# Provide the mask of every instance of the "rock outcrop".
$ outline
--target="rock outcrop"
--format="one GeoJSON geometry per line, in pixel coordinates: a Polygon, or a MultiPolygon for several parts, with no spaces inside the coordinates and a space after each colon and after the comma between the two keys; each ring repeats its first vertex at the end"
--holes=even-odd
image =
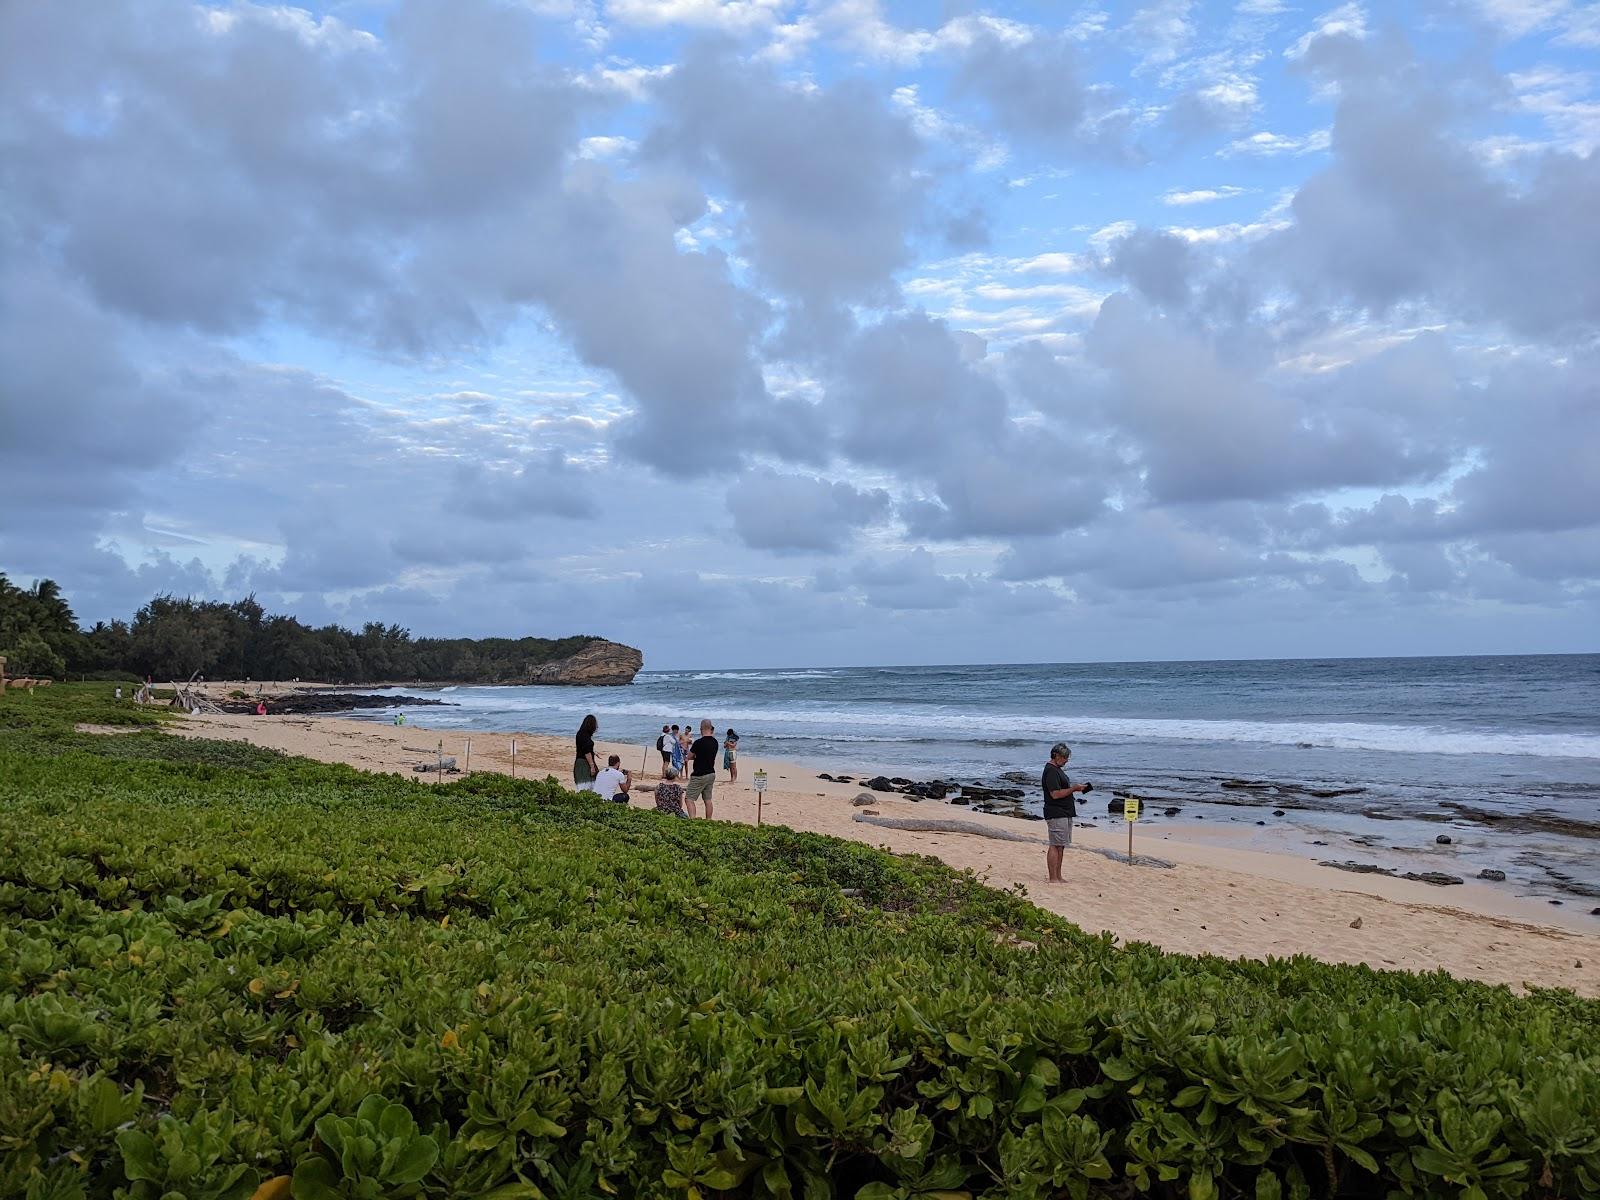
{"type": "Polygon", "coordinates": [[[605,686],[630,684],[642,666],[643,656],[639,649],[604,640],[598,640],[587,645],[573,655],[532,668],[526,680],[528,684],[605,686]]]}

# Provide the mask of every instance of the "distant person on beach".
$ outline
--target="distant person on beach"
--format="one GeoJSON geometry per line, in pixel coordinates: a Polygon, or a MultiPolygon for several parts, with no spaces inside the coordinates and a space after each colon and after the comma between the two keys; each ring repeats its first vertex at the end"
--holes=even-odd
{"type": "Polygon", "coordinates": [[[684,809],[684,788],[677,780],[679,774],[676,769],[669,765],[663,768],[663,781],[657,785],[655,792],[655,811],[686,819],[689,814],[684,809]]]}
{"type": "Polygon", "coordinates": [[[737,783],[737,754],[738,734],[730,728],[725,732],[723,746],[723,768],[729,772],[729,784],[737,783]]]}
{"type": "Polygon", "coordinates": [[[683,776],[685,763],[685,745],[679,724],[672,724],[670,734],[671,739],[670,748],[670,764],[679,776],[683,776]]]}
{"type": "Polygon", "coordinates": [[[1073,819],[1076,814],[1074,796],[1091,790],[1092,784],[1072,784],[1064,769],[1071,756],[1070,746],[1059,741],[1051,748],[1049,761],[1043,770],[1041,781],[1044,799],[1043,813],[1048,830],[1047,867],[1048,883],[1063,883],[1061,871],[1065,848],[1073,844],[1073,819]]]}
{"type": "Polygon", "coordinates": [[[257,705],[255,709],[255,714],[259,716],[263,716],[267,714],[267,707],[265,701],[258,701],[257,705]]]}
{"type": "Polygon", "coordinates": [[[631,772],[621,767],[620,755],[609,755],[607,767],[599,772],[594,782],[593,790],[603,799],[625,804],[630,802],[630,792],[632,781],[631,772]]]}
{"type": "Polygon", "coordinates": [[[660,735],[656,741],[656,746],[661,758],[661,767],[664,778],[666,770],[672,765],[672,744],[673,736],[670,732],[669,726],[664,724],[660,735]]]}
{"type": "Polygon", "coordinates": [[[596,715],[590,714],[584,717],[576,735],[576,755],[574,765],[574,779],[576,790],[594,790],[594,782],[599,773],[598,761],[595,754],[594,735],[599,727],[596,715]]]}
{"type": "Polygon", "coordinates": [[[686,798],[686,803],[692,815],[696,799],[703,799],[706,819],[713,819],[713,789],[716,777],[716,767],[719,744],[714,734],[715,728],[711,719],[703,719],[700,724],[700,737],[690,746],[693,762],[686,798]]]}

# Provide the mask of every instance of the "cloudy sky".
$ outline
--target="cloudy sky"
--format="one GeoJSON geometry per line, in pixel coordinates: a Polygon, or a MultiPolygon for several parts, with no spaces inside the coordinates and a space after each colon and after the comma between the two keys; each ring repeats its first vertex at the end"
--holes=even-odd
{"type": "Polygon", "coordinates": [[[61,580],[83,619],[125,616],[156,591],[261,601],[313,621],[398,621],[420,634],[602,634],[643,647],[651,667],[1596,650],[1600,605],[1600,2],[1465,0],[1327,6],[1272,0],[995,4],[829,0],[430,0],[301,7],[142,1],[0,4],[0,570],[61,580]]]}

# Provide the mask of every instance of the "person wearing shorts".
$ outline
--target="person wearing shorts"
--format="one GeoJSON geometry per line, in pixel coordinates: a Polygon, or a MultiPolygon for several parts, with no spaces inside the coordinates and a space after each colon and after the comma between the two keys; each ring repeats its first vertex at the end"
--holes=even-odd
{"type": "Polygon", "coordinates": [[[705,819],[713,819],[713,789],[716,777],[717,758],[719,743],[714,734],[714,724],[708,718],[700,722],[700,736],[691,746],[692,767],[686,793],[686,804],[690,814],[694,815],[696,801],[703,799],[705,819]]]}
{"type": "Polygon", "coordinates": [[[1076,814],[1074,796],[1090,790],[1090,783],[1073,785],[1064,770],[1072,752],[1065,742],[1059,742],[1052,747],[1049,760],[1042,773],[1041,783],[1044,799],[1043,813],[1048,831],[1047,860],[1047,880],[1051,883],[1064,883],[1061,872],[1065,848],[1073,844],[1073,820],[1076,814]]]}
{"type": "Polygon", "coordinates": [[[737,755],[738,736],[735,731],[730,728],[725,733],[723,741],[723,769],[728,771],[730,784],[736,783],[738,778],[737,755]]]}
{"type": "Polygon", "coordinates": [[[672,746],[675,742],[675,736],[669,732],[669,726],[664,724],[661,733],[656,742],[656,747],[660,755],[663,778],[666,770],[672,765],[672,746]]]}

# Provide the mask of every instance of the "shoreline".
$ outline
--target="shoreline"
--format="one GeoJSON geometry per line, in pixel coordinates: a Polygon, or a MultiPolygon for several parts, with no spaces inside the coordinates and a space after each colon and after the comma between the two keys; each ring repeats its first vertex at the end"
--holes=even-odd
{"type": "MultiPolygon", "coordinates": [[[[1169,859],[1171,871],[1135,867],[1091,853],[1069,853],[1064,885],[1045,884],[1042,824],[874,792],[870,808],[884,816],[955,819],[1038,840],[1001,841],[968,833],[908,831],[858,823],[851,801],[863,787],[816,779],[811,768],[746,752],[737,788],[720,772],[714,800],[717,818],[756,823],[756,799],[748,780],[759,765],[771,780],[762,804],[764,821],[882,847],[893,852],[929,854],[1001,888],[1021,886],[1031,901],[1092,931],[1185,953],[1257,958],[1305,954],[1327,961],[1418,971],[1441,969],[1462,978],[1519,986],[1560,986],[1600,998],[1600,919],[1471,881],[1447,889],[1392,876],[1350,874],[1286,852],[1218,846],[1213,829],[1196,829],[1188,839],[1181,824],[1135,824],[1135,853],[1169,859]]],[[[396,726],[332,716],[200,716],[184,717],[170,728],[182,736],[237,740],[319,760],[433,780],[410,769],[442,748],[465,767],[466,743],[471,740],[471,770],[510,773],[509,742],[516,737],[518,776],[570,779],[571,741],[547,735],[437,730],[418,723],[396,726]]],[[[1075,834],[1079,848],[1094,851],[1126,849],[1125,826],[1088,813],[1075,834]]],[[[601,742],[599,754],[618,753],[630,770],[647,761],[646,785],[658,778],[659,757],[638,744],[601,742]]],[[[632,802],[649,809],[654,799],[646,792],[632,802]]]]}

